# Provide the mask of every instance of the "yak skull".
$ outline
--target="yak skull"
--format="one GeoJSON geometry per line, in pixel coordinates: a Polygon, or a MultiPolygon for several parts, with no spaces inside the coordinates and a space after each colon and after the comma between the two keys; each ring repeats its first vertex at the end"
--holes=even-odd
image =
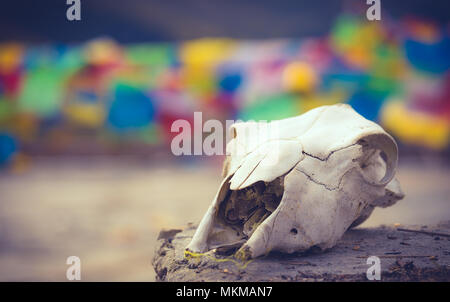
{"type": "Polygon", "coordinates": [[[375,207],[387,207],[404,197],[398,182],[394,177],[397,163],[397,146],[393,138],[378,125],[364,118],[346,104],[319,107],[299,116],[267,123],[255,122],[236,123],[230,127],[232,138],[227,145],[227,158],[224,164],[224,177],[219,189],[186,250],[193,252],[205,252],[211,250],[240,250],[235,254],[244,260],[257,257],[274,250],[290,253],[309,249],[314,246],[323,250],[334,246],[347,229],[360,224],[367,219],[375,207]]]}

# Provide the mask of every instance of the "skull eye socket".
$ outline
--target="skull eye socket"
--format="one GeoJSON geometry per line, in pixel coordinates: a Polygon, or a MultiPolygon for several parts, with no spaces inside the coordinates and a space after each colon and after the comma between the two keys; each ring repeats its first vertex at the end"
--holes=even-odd
{"type": "Polygon", "coordinates": [[[383,151],[380,152],[380,157],[387,163],[388,162],[388,158],[387,154],[383,151]]]}

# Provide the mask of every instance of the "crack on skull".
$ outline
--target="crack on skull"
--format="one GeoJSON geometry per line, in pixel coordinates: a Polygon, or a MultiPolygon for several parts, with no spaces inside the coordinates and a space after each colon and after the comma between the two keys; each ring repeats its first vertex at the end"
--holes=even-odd
{"type": "Polygon", "coordinates": [[[323,186],[326,190],[331,191],[335,191],[340,189],[341,188],[341,184],[345,176],[350,172],[356,169],[356,167],[351,168],[344,173],[342,175],[339,180],[338,184],[334,187],[330,187],[326,184],[318,181],[313,178],[304,171],[300,169],[297,166],[296,170],[300,172],[306,176],[309,180],[316,184],[323,186]]]}
{"type": "MultiPolygon", "coordinates": [[[[342,174],[337,185],[333,187],[328,184],[319,181],[319,180],[315,179],[308,173],[302,169],[298,166],[294,168],[302,173],[311,181],[315,183],[324,187],[329,191],[333,191],[337,190],[341,187],[341,183],[346,174],[350,171],[354,169],[356,168],[354,167],[342,174]]],[[[360,145],[364,147],[367,147],[367,143],[364,139],[360,139],[362,140],[359,140],[355,143],[332,151],[326,156],[328,157],[323,158],[310,154],[304,151],[303,150],[303,154],[307,156],[318,160],[324,162],[328,161],[331,157],[333,155],[338,152],[343,151],[357,145],[360,145]]],[[[363,159],[361,162],[361,168],[363,169],[362,165],[364,165],[366,160],[363,159]]],[[[357,161],[361,159],[356,158],[351,161],[357,161]]]]}
{"type": "Polygon", "coordinates": [[[340,182],[342,179],[340,180],[338,186],[334,187],[330,187],[326,184],[318,181],[313,178],[304,171],[299,168],[296,168],[296,170],[297,170],[303,174],[311,181],[316,184],[323,186],[326,190],[330,191],[334,191],[338,189],[340,184],[340,182]]]}
{"type": "Polygon", "coordinates": [[[326,161],[335,153],[341,151],[345,149],[347,149],[356,145],[360,145],[362,144],[358,141],[359,142],[340,148],[336,149],[332,151],[324,158],[322,158],[306,152],[307,151],[302,151],[303,154],[310,157],[314,158],[321,161],[326,161]]]}

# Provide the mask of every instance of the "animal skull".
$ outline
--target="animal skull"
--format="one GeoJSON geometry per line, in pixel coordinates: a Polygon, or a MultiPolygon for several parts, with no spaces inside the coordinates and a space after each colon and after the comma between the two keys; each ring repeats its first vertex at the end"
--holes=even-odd
{"type": "Polygon", "coordinates": [[[378,125],[364,118],[347,105],[338,105],[318,107],[300,116],[267,123],[255,122],[237,123],[230,127],[232,138],[227,145],[227,158],[224,165],[224,178],[214,199],[200,223],[192,240],[186,249],[192,252],[205,252],[213,249],[224,252],[239,249],[235,256],[243,260],[254,258],[274,250],[291,253],[317,247],[322,250],[333,247],[346,230],[362,223],[369,217],[375,207],[388,207],[404,197],[398,182],[394,177],[397,163],[397,146],[393,138],[378,125]]]}

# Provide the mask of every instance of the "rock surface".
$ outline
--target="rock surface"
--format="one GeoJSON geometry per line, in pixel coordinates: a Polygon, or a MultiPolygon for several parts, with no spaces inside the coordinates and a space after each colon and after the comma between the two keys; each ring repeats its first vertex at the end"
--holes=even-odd
{"type": "Polygon", "coordinates": [[[194,234],[195,228],[192,224],[183,230],[162,231],[159,237],[153,261],[157,281],[341,281],[367,281],[366,273],[371,264],[367,264],[367,259],[370,255],[379,257],[381,265],[381,281],[450,281],[450,221],[433,226],[404,226],[397,228],[383,226],[376,228],[358,228],[347,231],[337,245],[328,251],[320,252],[312,250],[305,253],[289,254],[272,253],[266,256],[250,261],[247,265],[237,262],[230,256],[220,256],[210,252],[206,254],[185,257],[184,249],[194,234]]]}

